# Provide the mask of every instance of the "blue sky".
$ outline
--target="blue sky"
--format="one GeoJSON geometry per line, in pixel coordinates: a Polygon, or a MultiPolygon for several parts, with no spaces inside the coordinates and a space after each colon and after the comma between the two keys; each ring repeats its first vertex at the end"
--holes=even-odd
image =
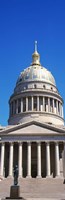
{"type": "MultiPolygon", "coordinates": [[[[37,40],[38,42],[38,52],[40,53],[41,57],[41,61],[42,65],[46,67],[47,69],[51,71],[55,78],[57,86],[61,95],[65,101],[65,0],[0,0],[0,124],[3,125],[7,125],[7,123],[9,111],[8,101],[10,96],[13,92],[16,82],[17,79],[21,71],[25,68],[29,66],[32,60],[32,54],[34,51],[34,41],[37,40]]],[[[64,106],[64,114],[65,112],[65,104],[64,106]]]]}

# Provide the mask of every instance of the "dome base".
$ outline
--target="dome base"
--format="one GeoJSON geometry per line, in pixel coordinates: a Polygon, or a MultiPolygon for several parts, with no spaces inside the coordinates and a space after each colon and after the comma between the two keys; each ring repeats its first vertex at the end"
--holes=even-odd
{"type": "Polygon", "coordinates": [[[64,119],[61,117],[55,114],[42,112],[32,112],[34,113],[30,112],[24,112],[26,113],[17,114],[16,116],[10,117],[9,121],[8,119],[8,124],[11,125],[16,125],[20,123],[29,122],[31,118],[33,120],[38,120],[43,123],[45,122],[46,123],[57,125],[64,125],[64,119]]]}

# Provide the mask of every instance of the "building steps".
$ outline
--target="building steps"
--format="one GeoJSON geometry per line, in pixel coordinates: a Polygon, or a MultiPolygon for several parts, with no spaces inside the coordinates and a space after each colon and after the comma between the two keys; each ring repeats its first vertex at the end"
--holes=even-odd
{"type": "MultiPolygon", "coordinates": [[[[21,179],[19,179],[20,191],[20,197],[21,195],[24,199],[29,200],[64,200],[65,198],[65,184],[63,184],[63,179],[61,178],[62,179],[57,178],[53,179],[51,178],[43,179],[39,178],[33,179],[35,178],[30,179],[23,178],[21,179]]],[[[13,185],[13,179],[9,178],[8,178],[6,179],[5,179],[1,181],[0,182],[0,198],[4,198],[10,196],[10,186],[13,185]]]]}

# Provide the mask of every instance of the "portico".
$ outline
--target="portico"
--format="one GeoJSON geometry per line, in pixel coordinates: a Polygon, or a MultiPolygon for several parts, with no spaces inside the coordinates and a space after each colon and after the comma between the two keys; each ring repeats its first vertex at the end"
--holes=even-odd
{"type": "Polygon", "coordinates": [[[16,164],[18,165],[19,173],[19,178],[36,178],[59,177],[61,176],[60,165],[60,161],[61,155],[63,151],[64,146],[64,142],[54,141],[26,141],[28,142],[23,141],[19,140],[21,141],[11,142],[1,142],[0,145],[0,178],[9,177],[13,177],[13,169],[16,164]],[[6,151],[7,150],[8,158],[7,156],[5,161],[5,159],[6,151]],[[6,147],[7,145],[7,148],[6,147]]]}

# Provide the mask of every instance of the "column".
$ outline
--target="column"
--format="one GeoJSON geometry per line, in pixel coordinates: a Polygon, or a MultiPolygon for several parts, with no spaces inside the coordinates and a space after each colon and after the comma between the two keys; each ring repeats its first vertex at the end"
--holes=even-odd
{"type": "Polygon", "coordinates": [[[33,95],[32,97],[32,112],[33,110],[33,95]]]}
{"type": "Polygon", "coordinates": [[[59,114],[61,117],[61,103],[59,101],[59,114]]]}
{"type": "Polygon", "coordinates": [[[9,176],[13,177],[13,142],[11,142],[10,145],[10,149],[9,162],[9,176]]]}
{"type": "Polygon", "coordinates": [[[56,114],[58,114],[58,101],[56,101],[56,114]]]}
{"type": "Polygon", "coordinates": [[[22,172],[22,142],[19,142],[19,159],[18,163],[19,167],[19,178],[22,177],[23,173],[22,172]]]}
{"type": "Polygon", "coordinates": [[[53,114],[54,112],[54,98],[53,100],[53,114]]]}
{"type": "Polygon", "coordinates": [[[60,174],[60,170],[59,161],[59,147],[58,142],[55,142],[55,173],[57,178],[60,174]]]}
{"type": "Polygon", "coordinates": [[[21,114],[23,111],[23,98],[21,98],[21,114]]]}
{"type": "Polygon", "coordinates": [[[39,96],[37,96],[37,111],[39,111],[39,96]]]}
{"type": "Polygon", "coordinates": [[[26,111],[28,111],[28,97],[26,97],[26,111]]]}
{"type": "Polygon", "coordinates": [[[3,177],[4,177],[4,160],[5,148],[5,143],[2,143],[1,146],[1,167],[0,176],[3,177]]]}
{"type": "Polygon", "coordinates": [[[15,114],[15,99],[13,102],[13,114],[15,114]]]}
{"type": "Polygon", "coordinates": [[[47,96],[45,100],[46,102],[45,101],[46,106],[46,112],[48,112],[48,98],[47,96]]]}
{"type": "Polygon", "coordinates": [[[62,154],[63,164],[63,172],[64,182],[65,184],[65,140],[64,142],[64,149],[62,154]]]}
{"type": "Polygon", "coordinates": [[[27,145],[27,178],[31,178],[31,142],[28,142],[27,145]]]}
{"type": "Polygon", "coordinates": [[[48,98],[48,112],[50,112],[50,98],[48,98]]]}
{"type": "Polygon", "coordinates": [[[17,99],[16,108],[16,114],[18,114],[18,101],[17,99]]]}
{"type": "Polygon", "coordinates": [[[45,111],[45,97],[43,97],[43,111],[45,111]]]}
{"type": "Polygon", "coordinates": [[[60,102],[60,115],[62,118],[62,106],[60,102]]]}
{"type": "Polygon", "coordinates": [[[41,142],[38,142],[37,145],[37,178],[41,178],[41,142]]]}
{"type": "Polygon", "coordinates": [[[50,146],[49,142],[46,142],[46,176],[49,177],[50,175],[50,146]]]}

